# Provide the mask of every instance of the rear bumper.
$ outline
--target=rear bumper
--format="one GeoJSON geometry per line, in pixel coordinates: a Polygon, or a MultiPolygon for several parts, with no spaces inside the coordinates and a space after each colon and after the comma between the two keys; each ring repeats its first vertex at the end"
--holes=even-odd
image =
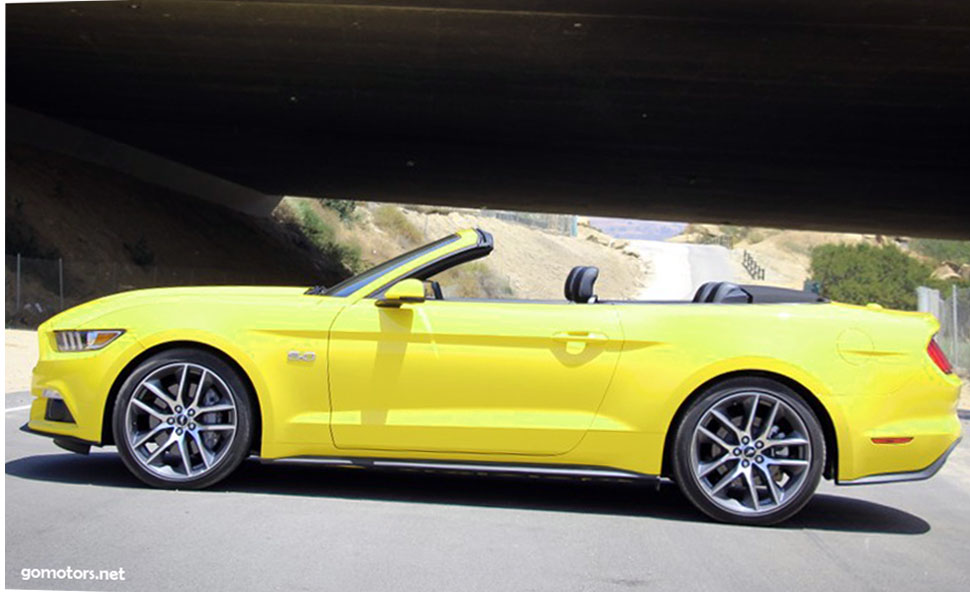
{"type": "Polygon", "coordinates": [[[935,475],[942,467],[952,452],[963,438],[959,438],[946,449],[947,450],[928,466],[920,470],[914,471],[877,474],[850,480],[836,480],[836,484],[841,485],[856,485],[879,484],[912,481],[926,480],[935,475]]]}
{"type": "Polygon", "coordinates": [[[904,361],[891,368],[880,368],[866,379],[870,382],[892,381],[891,388],[877,388],[872,385],[862,385],[858,392],[867,393],[832,397],[830,401],[838,448],[836,483],[877,483],[928,478],[936,471],[922,476],[952,449],[962,435],[962,425],[956,410],[961,384],[957,376],[944,374],[927,358],[924,365],[914,365],[904,361]],[[903,443],[878,442],[884,438],[900,438],[909,440],[903,443]]]}

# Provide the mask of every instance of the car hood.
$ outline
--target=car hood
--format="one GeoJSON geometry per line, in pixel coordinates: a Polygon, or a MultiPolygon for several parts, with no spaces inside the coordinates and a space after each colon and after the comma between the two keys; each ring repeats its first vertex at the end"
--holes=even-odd
{"type": "Polygon", "coordinates": [[[201,299],[222,301],[227,304],[242,303],[253,303],[263,299],[300,296],[306,292],[307,287],[226,286],[200,286],[148,289],[123,292],[93,300],[69,309],[56,315],[44,323],[42,328],[50,330],[107,328],[111,327],[96,327],[92,325],[100,317],[126,308],[148,304],[158,304],[175,301],[187,303],[201,299]]]}

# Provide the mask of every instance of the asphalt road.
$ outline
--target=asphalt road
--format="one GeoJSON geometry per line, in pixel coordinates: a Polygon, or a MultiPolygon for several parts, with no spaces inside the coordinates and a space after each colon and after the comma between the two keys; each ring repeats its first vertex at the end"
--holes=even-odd
{"type": "Polygon", "coordinates": [[[970,577],[970,447],[960,446],[939,475],[927,482],[837,489],[827,483],[799,516],[779,528],[739,527],[712,523],[693,509],[672,484],[652,485],[618,481],[586,481],[394,472],[250,463],[213,490],[194,492],[161,491],[146,488],[129,475],[112,449],[82,457],[56,448],[49,440],[17,431],[26,418],[24,395],[6,396],[6,587],[93,590],[299,590],[484,590],[675,590],[679,591],[772,590],[965,590],[970,577]],[[23,568],[67,568],[80,569],[125,569],[125,581],[23,581],[23,568]]]}
{"type": "Polygon", "coordinates": [[[722,246],[714,245],[702,245],[641,240],[632,240],[629,247],[640,253],[641,257],[650,262],[651,271],[646,288],[638,295],[638,299],[647,300],[677,300],[690,299],[699,286],[708,281],[732,281],[735,277],[728,250],[722,246]]]}

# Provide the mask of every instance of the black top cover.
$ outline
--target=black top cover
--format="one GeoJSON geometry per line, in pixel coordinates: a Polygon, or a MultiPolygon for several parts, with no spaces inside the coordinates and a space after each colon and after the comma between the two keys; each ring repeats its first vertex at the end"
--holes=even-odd
{"type": "Polygon", "coordinates": [[[751,296],[751,303],[821,303],[828,302],[828,299],[822,297],[812,292],[770,286],[752,285],[743,285],[739,287],[751,296]]]}
{"type": "Polygon", "coordinates": [[[827,300],[811,292],[769,286],[753,285],[739,285],[729,282],[707,282],[698,289],[693,299],[694,303],[753,303],[757,304],[772,303],[806,303],[827,302],[827,300]]]}

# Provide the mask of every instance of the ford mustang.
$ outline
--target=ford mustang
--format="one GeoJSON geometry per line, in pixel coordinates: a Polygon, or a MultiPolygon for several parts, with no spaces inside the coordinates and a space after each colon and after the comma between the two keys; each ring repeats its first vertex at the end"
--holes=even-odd
{"type": "Polygon", "coordinates": [[[690,302],[608,301],[595,296],[596,267],[578,266],[569,273],[561,302],[447,298],[446,270],[488,255],[494,247],[490,233],[466,229],[409,252],[331,287],[195,287],[129,291],[92,301],[56,315],[39,328],[40,358],[32,377],[33,402],[25,431],[52,437],[63,448],[84,454],[93,446],[115,445],[126,467],[148,485],[164,488],[204,488],[228,476],[247,457],[369,467],[395,467],[674,480],[689,500],[715,520],[767,525],[793,516],[806,504],[823,476],[845,485],[924,479],[934,475],[959,440],[960,424],[955,411],[960,383],[933,337],[939,326],[931,315],[833,303],[806,292],[721,282],[704,284],[690,302]]]}

